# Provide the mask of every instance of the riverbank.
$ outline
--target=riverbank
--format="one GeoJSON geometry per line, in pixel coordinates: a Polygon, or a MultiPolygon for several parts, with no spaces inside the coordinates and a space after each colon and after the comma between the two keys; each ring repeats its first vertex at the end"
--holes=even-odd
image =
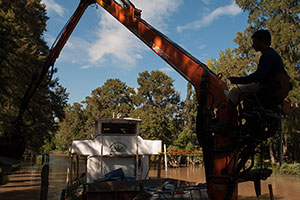
{"type": "Polygon", "coordinates": [[[300,163],[294,163],[290,164],[286,163],[284,163],[280,166],[278,165],[274,165],[271,167],[273,171],[275,174],[286,175],[290,175],[295,176],[299,178],[300,178],[300,163]]]}

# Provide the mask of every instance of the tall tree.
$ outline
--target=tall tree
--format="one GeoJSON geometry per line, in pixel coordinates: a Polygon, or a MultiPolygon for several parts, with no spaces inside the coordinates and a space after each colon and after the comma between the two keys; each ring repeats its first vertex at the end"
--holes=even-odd
{"type": "MultiPolygon", "coordinates": [[[[45,31],[47,18],[44,4],[40,4],[40,0],[8,1],[0,0],[0,38],[0,107],[0,135],[11,133],[12,125],[16,119],[19,108],[20,102],[31,81],[38,76],[48,53],[48,48],[43,38],[43,32],[45,31]]],[[[30,126],[24,126],[28,148],[38,152],[44,142],[45,137],[49,137],[49,132],[54,131],[54,116],[64,117],[61,115],[63,107],[66,105],[67,95],[64,89],[60,90],[61,87],[57,80],[50,81],[50,85],[47,85],[49,78],[45,81],[36,93],[27,107],[25,114],[23,118],[23,123],[32,125],[30,126]],[[59,90],[63,93],[58,92],[59,90]]]]}
{"type": "MultiPolygon", "coordinates": [[[[175,127],[177,131],[177,135],[174,136],[174,142],[172,146],[172,148],[189,150],[199,150],[198,147],[198,143],[196,133],[196,127],[197,105],[197,99],[195,91],[190,83],[188,83],[187,86],[187,94],[186,99],[182,102],[181,111],[179,114],[179,121],[175,118],[174,120],[173,127],[175,127]]],[[[175,129],[174,132],[176,132],[175,129]]]]}
{"type": "Polygon", "coordinates": [[[85,101],[82,102],[86,104],[86,111],[89,116],[87,123],[87,126],[92,127],[99,118],[112,118],[114,114],[116,118],[118,116],[123,117],[127,117],[131,111],[134,107],[133,99],[135,92],[133,88],[129,87],[123,82],[118,79],[108,79],[103,86],[96,89],[92,91],[92,95],[87,97],[85,101]]]}
{"type": "Polygon", "coordinates": [[[228,48],[224,52],[222,49],[219,53],[219,55],[218,59],[214,58],[208,59],[206,62],[207,65],[211,70],[217,74],[222,74],[223,79],[226,81],[231,76],[244,76],[251,70],[253,70],[253,67],[247,68],[244,67],[253,65],[253,62],[248,59],[250,58],[244,59],[243,59],[236,55],[236,53],[232,50],[228,48]]]}
{"type": "Polygon", "coordinates": [[[173,84],[173,80],[163,72],[157,70],[150,73],[147,71],[140,73],[137,81],[139,86],[137,90],[136,101],[138,108],[134,111],[133,115],[137,117],[138,116],[142,117],[141,131],[145,138],[154,139],[161,139],[164,143],[169,144],[172,142],[172,134],[176,134],[171,132],[171,122],[174,118],[178,112],[178,106],[180,102],[180,95],[175,90],[173,84]]]}
{"type": "Polygon", "coordinates": [[[59,124],[59,129],[56,134],[55,137],[55,141],[57,149],[61,151],[66,151],[68,150],[70,145],[71,145],[72,140],[87,139],[90,137],[90,131],[85,129],[85,125],[87,120],[87,116],[85,114],[81,104],[75,102],[72,106],[68,105],[65,109],[65,117],[63,121],[59,124]]]}

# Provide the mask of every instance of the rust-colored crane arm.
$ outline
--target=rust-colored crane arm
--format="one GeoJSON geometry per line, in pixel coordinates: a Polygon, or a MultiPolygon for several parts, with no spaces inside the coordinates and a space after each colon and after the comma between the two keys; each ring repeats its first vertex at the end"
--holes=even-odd
{"type": "Polygon", "coordinates": [[[49,56],[48,57],[48,61],[47,65],[52,66],[53,66],[56,60],[59,56],[59,55],[75,28],[85,11],[90,4],[94,3],[94,1],[88,0],[81,0],[80,3],[75,11],[64,28],[61,33],[61,35],[59,35],[57,40],[55,41],[50,50],[49,56]]]}
{"type": "Polygon", "coordinates": [[[179,73],[195,87],[198,99],[204,87],[200,85],[205,81],[207,84],[206,91],[209,91],[210,95],[206,95],[207,99],[207,105],[217,107],[222,103],[226,103],[227,98],[223,90],[228,90],[226,84],[204,64],[190,54],[166,36],[150,25],[146,21],[141,18],[141,10],[137,9],[129,0],[122,0],[124,5],[121,5],[113,0],[95,0],[100,5],[140,39],[150,48],[179,73]]]}
{"type": "Polygon", "coordinates": [[[62,34],[52,48],[48,58],[48,67],[53,66],[61,51],[73,31],[86,9],[90,4],[97,3],[114,17],[140,39],[157,54],[193,85],[196,91],[198,99],[203,91],[207,92],[211,95],[204,95],[206,99],[205,104],[208,106],[218,107],[222,103],[226,103],[227,99],[224,91],[228,89],[225,83],[204,64],[190,54],[166,36],[150,25],[146,21],[141,18],[141,10],[137,9],[129,0],[121,0],[123,5],[120,4],[113,0],[81,0],[76,10],[70,19],[62,34]]]}

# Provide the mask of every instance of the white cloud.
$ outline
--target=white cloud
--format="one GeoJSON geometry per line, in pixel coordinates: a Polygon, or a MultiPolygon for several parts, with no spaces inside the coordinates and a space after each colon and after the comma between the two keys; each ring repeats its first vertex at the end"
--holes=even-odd
{"type": "Polygon", "coordinates": [[[84,65],[79,68],[81,69],[86,69],[90,67],[89,65],[84,65]]]}
{"type": "Polygon", "coordinates": [[[141,48],[132,34],[127,31],[124,27],[116,22],[116,20],[106,13],[103,13],[97,33],[97,37],[98,37],[91,47],[88,51],[88,54],[90,58],[90,62],[94,64],[98,62],[103,62],[103,59],[111,59],[112,62],[116,62],[116,59],[120,61],[128,63],[135,66],[136,58],[134,55],[138,55],[141,48]],[[113,57],[107,58],[106,56],[108,55],[113,57]]]}
{"type": "MultiPolygon", "coordinates": [[[[88,41],[85,40],[75,36],[72,36],[67,42],[61,53],[61,55],[57,61],[58,62],[63,62],[65,61],[78,64],[82,64],[86,63],[86,56],[88,55],[88,51],[91,45],[88,41]]],[[[85,68],[87,68],[88,64],[85,68]]]]}
{"type": "Polygon", "coordinates": [[[200,0],[205,4],[210,4],[211,0],[200,0]]]}
{"type": "Polygon", "coordinates": [[[160,71],[164,72],[168,72],[167,73],[172,71],[174,70],[169,67],[164,67],[166,68],[161,68],[160,71]]]}
{"type": "MultiPolygon", "coordinates": [[[[91,43],[79,37],[73,36],[72,35],[63,48],[58,59],[57,58],[56,62],[69,62],[73,64],[79,64],[86,63],[86,58],[88,54],[89,48],[91,47],[91,43]]],[[[56,38],[53,37],[46,32],[44,35],[44,38],[50,48],[52,46],[56,38]]],[[[89,68],[89,64],[84,67],[80,67],[83,68],[89,68]]]]}
{"type": "Polygon", "coordinates": [[[176,11],[177,11],[179,7],[183,1],[181,0],[175,0],[177,1],[171,0],[150,0],[152,1],[146,0],[134,0],[133,2],[137,8],[142,9],[142,18],[146,20],[148,23],[152,25],[159,30],[165,33],[167,24],[164,23],[165,19],[170,16],[176,11]]]}
{"type": "Polygon", "coordinates": [[[199,59],[202,60],[207,60],[208,58],[208,54],[201,54],[199,59]]]}
{"type": "Polygon", "coordinates": [[[51,46],[53,43],[55,39],[55,38],[46,32],[45,32],[43,36],[44,36],[44,40],[47,42],[50,47],[51,47],[51,46]]]}
{"type": "Polygon", "coordinates": [[[142,59],[143,58],[141,54],[137,54],[134,56],[138,59],[142,59]]]}
{"type": "Polygon", "coordinates": [[[42,0],[41,2],[45,4],[46,4],[46,8],[48,13],[49,14],[53,12],[61,16],[63,16],[65,11],[63,7],[58,4],[53,0],[42,0]]]}
{"type": "MultiPolygon", "coordinates": [[[[90,67],[91,67],[90,64],[91,63],[87,64],[86,60],[91,43],[81,38],[72,35],[63,48],[57,60],[55,61],[58,63],[67,62],[69,63],[83,65],[83,66],[79,67],[82,69],[86,69],[90,67]]],[[[47,33],[44,33],[44,38],[48,45],[51,47],[56,38],[53,37],[47,33]]]]}
{"type": "Polygon", "coordinates": [[[206,46],[207,45],[203,44],[198,47],[200,50],[201,50],[205,48],[206,46]]]}
{"type": "MultiPolygon", "coordinates": [[[[91,47],[88,52],[90,59],[91,65],[95,65],[95,63],[99,63],[107,60],[111,62],[119,63],[128,64],[134,67],[136,65],[137,59],[142,59],[142,52],[146,50],[145,45],[140,42],[137,38],[122,25],[103,9],[99,9],[100,11],[101,18],[97,32],[97,38],[91,47]]],[[[180,0],[175,1],[173,0],[136,0],[132,3],[138,8],[142,10],[142,18],[146,20],[150,24],[160,30],[166,29],[165,19],[178,9],[178,7],[182,1],[180,0]]]]}
{"type": "MultiPolygon", "coordinates": [[[[100,20],[95,33],[91,33],[91,35],[95,35],[95,39],[91,42],[87,41],[86,39],[73,36],[69,39],[62,51],[61,55],[57,62],[63,62],[65,61],[79,64],[81,69],[87,69],[91,67],[95,67],[107,62],[113,63],[117,67],[125,67],[130,70],[129,66],[135,67],[137,61],[143,58],[143,52],[149,49],[140,40],[102,8],[98,9],[100,16],[100,20]]],[[[177,10],[182,0],[178,0],[175,2],[172,0],[151,0],[153,1],[145,0],[132,0],[136,7],[142,10],[142,18],[162,32],[166,32],[167,25],[163,22],[177,10]]],[[[64,10],[52,0],[43,0],[47,5],[48,11],[54,11],[62,15],[64,10]]],[[[53,38],[46,34],[45,38],[50,45],[55,38],[53,38]]]]}
{"type": "Polygon", "coordinates": [[[192,29],[196,30],[209,25],[210,24],[220,16],[235,16],[241,13],[242,11],[235,3],[235,1],[233,1],[232,4],[226,6],[220,7],[214,10],[209,14],[202,18],[202,19],[194,21],[182,26],[178,26],[176,30],[180,32],[187,29],[192,29]]]}

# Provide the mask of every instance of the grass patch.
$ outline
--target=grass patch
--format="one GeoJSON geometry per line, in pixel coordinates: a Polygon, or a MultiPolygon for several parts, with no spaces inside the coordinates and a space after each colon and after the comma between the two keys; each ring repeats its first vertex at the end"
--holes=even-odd
{"type": "Polygon", "coordinates": [[[290,163],[292,164],[287,163],[283,163],[281,166],[277,165],[273,165],[272,168],[272,170],[276,173],[280,174],[291,175],[295,176],[300,177],[300,163],[290,163]]]}

